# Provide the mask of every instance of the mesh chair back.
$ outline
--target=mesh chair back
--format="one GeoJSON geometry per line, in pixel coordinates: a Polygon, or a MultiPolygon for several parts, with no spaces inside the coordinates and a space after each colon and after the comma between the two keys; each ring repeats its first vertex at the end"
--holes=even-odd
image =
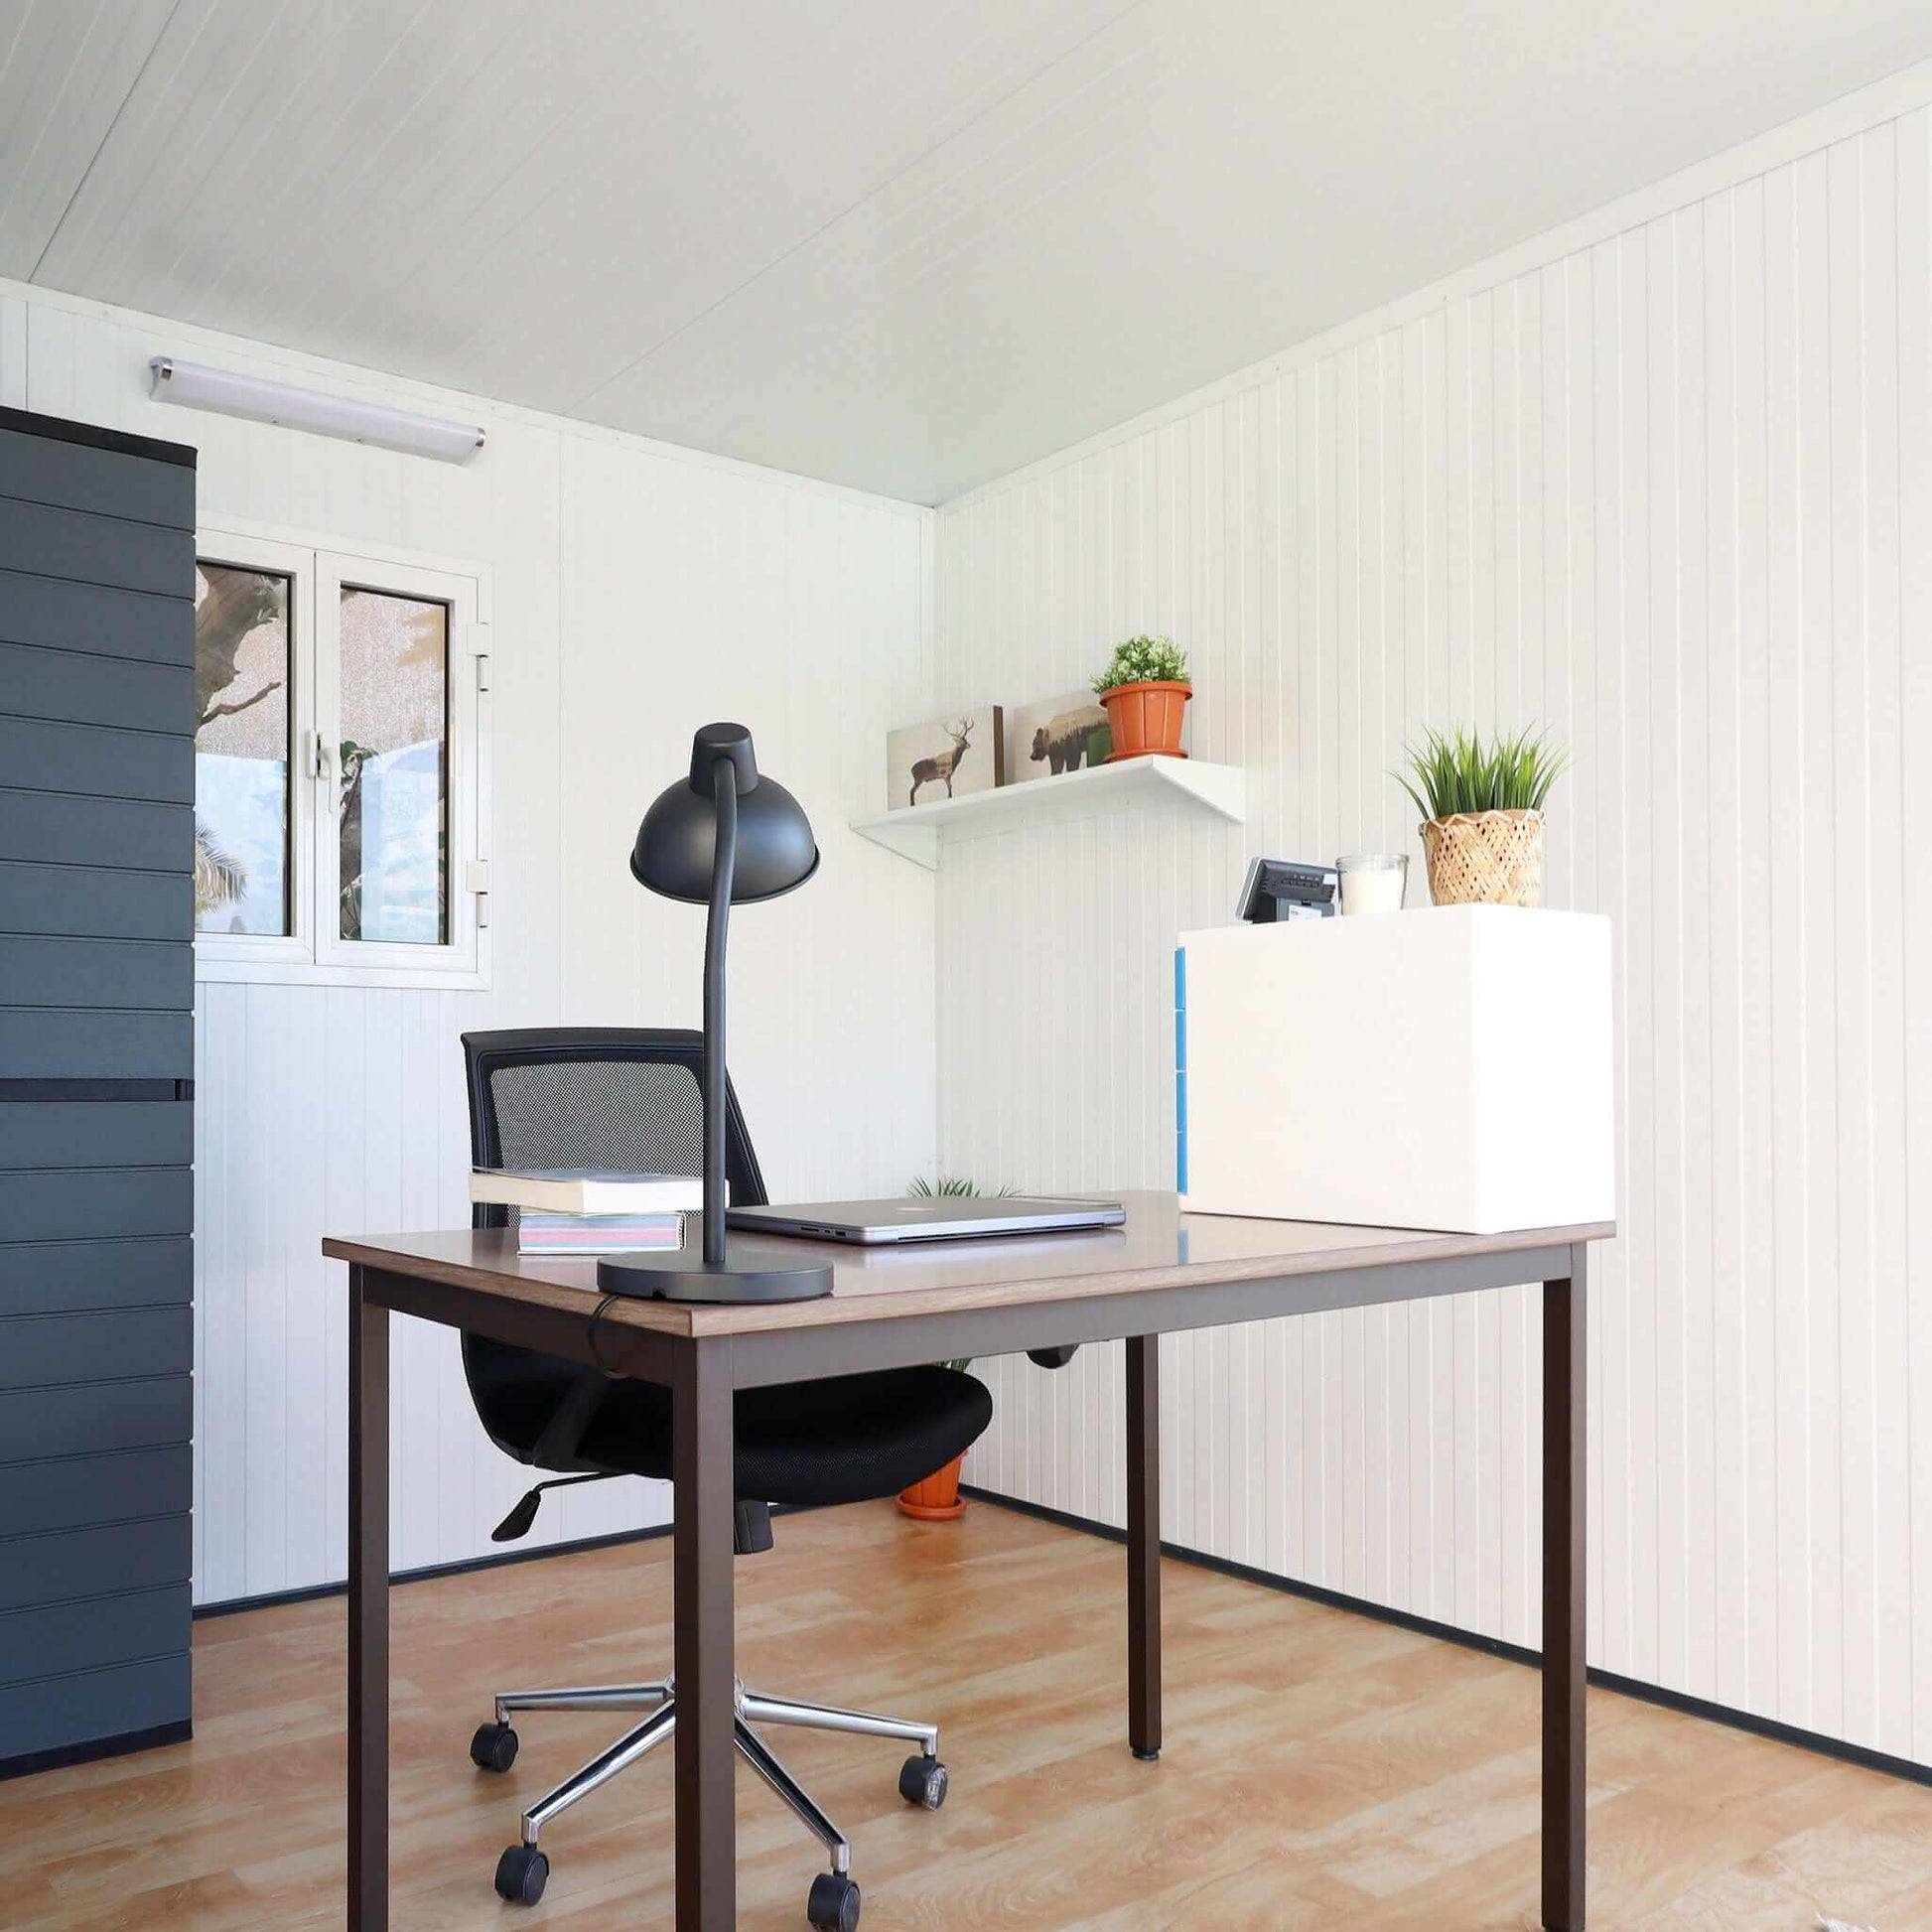
{"type": "Polygon", "coordinates": [[[578,1167],[623,1172],[697,1175],[702,1168],[702,1095],[697,1076],[683,1063],[599,1059],[595,1060],[514,1062],[498,1066],[489,1077],[488,1087],[501,1165],[511,1167],[578,1167]]]}
{"type": "MultiPolygon", "coordinates": [[[[696,1175],[702,1171],[703,1036],[689,1030],[526,1029],[464,1035],[474,1164],[479,1167],[574,1168],[696,1175]]],[[[527,1460],[531,1407],[560,1402],[579,1372],[577,1364],[466,1332],[462,1349],[471,1394],[485,1429],[506,1451],[527,1460]]],[[[763,1204],[768,1197],[734,1094],[727,1088],[726,1171],[730,1200],[736,1204],[763,1204]]],[[[477,1227],[507,1226],[508,1209],[478,1203],[472,1217],[477,1227]]]]}
{"type": "MultiPolygon", "coordinates": [[[[702,1035],[686,1030],[533,1029],[465,1035],[474,1163],[480,1167],[581,1168],[696,1175],[702,1169],[702,1035]]],[[[726,1172],[734,1204],[762,1204],[767,1197],[734,1093],[727,1089],[726,1172]]],[[[507,1225],[507,1209],[478,1207],[477,1226],[507,1225]]]]}

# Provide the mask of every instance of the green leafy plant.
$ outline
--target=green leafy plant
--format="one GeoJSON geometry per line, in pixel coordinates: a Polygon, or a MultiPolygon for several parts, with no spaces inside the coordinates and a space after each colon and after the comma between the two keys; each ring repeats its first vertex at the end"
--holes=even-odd
{"type": "Polygon", "coordinates": [[[1153,682],[1186,683],[1190,674],[1186,652],[1167,636],[1136,635],[1116,645],[1107,668],[1092,680],[1092,689],[1098,695],[1126,685],[1153,682]]]}
{"type": "Polygon", "coordinates": [[[1406,768],[1392,773],[1427,820],[1495,810],[1541,812],[1556,780],[1569,768],[1570,756],[1544,733],[1526,730],[1485,739],[1458,726],[1449,736],[1431,728],[1419,744],[1406,748],[1406,768]]]}
{"type": "Polygon", "coordinates": [[[963,1176],[942,1176],[932,1181],[922,1175],[916,1177],[909,1183],[907,1191],[912,1197],[929,1198],[979,1197],[980,1190],[975,1182],[963,1176]]]}
{"type": "MultiPolygon", "coordinates": [[[[914,1197],[930,1199],[949,1198],[978,1198],[983,1191],[974,1180],[965,1176],[940,1176],[933,1180],[919,1174],[908,1183],[907,1192],[914,1197]]],[[[942,1365],[962,1372],[970,1366],[971,1358],[954,1358],[942,1365]]],[[[993,1191],[998,1198],[1015,1193],[1013,1186],[1006,1185],[993,1191]]]]}
{"type": "Polygon", "coordinates": [[[211,831],[198,816],[195,823],[194,867],[194,890],[195,909],[198,919],[225,904],[241,898],[247,890],[248,875],[242,863],[228,854],[211,831]]]}
{"type": "MultiPolygon", "coordinates": [[[[940,1176],[936,1180],[920,1175],[909,1181],[907,1194],[921,1198],[976,1198],[988,1195],[989,1191],[981,1188],[973,1179],[963,1176],[940,1176]]],[[[990,1191],[990,1197],[1001,1198],[1013,1195],[1017,1191],[1012,1185],[1004,1185],[990,1191]]]]}

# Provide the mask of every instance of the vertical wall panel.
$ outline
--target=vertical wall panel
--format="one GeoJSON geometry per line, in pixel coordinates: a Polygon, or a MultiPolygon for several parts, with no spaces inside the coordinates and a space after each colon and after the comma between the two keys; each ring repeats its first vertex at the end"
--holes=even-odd
{"type": "MultiPolygon", "coordinates": [[[[1922,108],[1897,123],[1895,152],[1899,519],[1900,658],[1899,745],[1923,746],[1932,730],[1932,546],[1923,537],[1932,526],[1932,438],[1904,427],[1932,422],[1932,115],[1922,108]]],[[[1906,1414],[1921,1419],[1932,1413],[1932,1309],[1922,1291],[1932,1269],[1932,1015],[1927,1014],[1925,987],[1932,978],[1932,868],[1913,863],[1902,868],[1902,985],[1905,1002],[1903,1053],[1905,1245],[1899,1282],[1884,1289],[1901,1304],[1891,1332],[1903,1321],[1906,1414]]],[[[1909,1536],[1908,1611],[1911,1650],[1906,1681],[1912,1755],[1932,1758],[1932,1426],[1909,1429],[1904,1446],[1895,1427],[1885,1433],[1891,1457],[1910,1456],[1904,1475],[1909,1536]]]]}
{"type": "MultiPolygon", "coordinates": [[[[1166,1184],[1171,1177],[1165,960],[1176,930],[1225,920],[1244,859],[1406,844],[1424,895],[1412,812],[1386,772],[1424,724],[1547,724],[1578,756],[1554,802],[1547,897],[1615,921],[1621,1237],[1602,1254],[1590,1319],[1590,1654],[1608,1668],[1903,1755],[1932,1756],[1932,893],[1908,849],[1906,759],[1932,723],[1932,146],[1923,109],[1539,263],[1415,304],[1415,320],[1341,336],[941,510],[938,695],[1024,699],[1076,683],[1128,629],[1171,629],[1194,650],[1193,751],[1247,770],[1250,823],[1228,832],[1170,808],[951,847],[940,871],[940,933],[973,939],[973,963],[939,962],[940,1156],[952,1172],[1040,1187],[1166,1184]]],[[[1537,1641],[1540,1306],[1530,1286],[1461,1303],[1177,1337],[1164,1349],[1166,1531],[1201,1549],[1518,1641],[1537,1641]]],[[[1113,1353],[1086,1350],[1068,1375],[989,1363],[999,1409],[974,1473],[1005,1492],[1119,1520],[1113,1353]]]]}

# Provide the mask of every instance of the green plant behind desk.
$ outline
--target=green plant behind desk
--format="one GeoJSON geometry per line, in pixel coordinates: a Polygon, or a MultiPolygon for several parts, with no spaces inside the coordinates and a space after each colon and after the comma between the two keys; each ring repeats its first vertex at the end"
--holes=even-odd
{"type": "MultiPolygon", "coordinates": [[[[954,1520],[966,1510],[966,1501],[958,1494],[962,1457],[956,1457],[945,1466],[901,1491],[896,1502],[901,1512],[920,1521],[954,1520]]],[[[978,1198],[984,1192],[971,1177],[939,1175],[931,1179],[919,1174],[908,1183],[907,1194],[925,1199],[978,1198]]],[[[955,1358],[942,1364],[948,1369],[964,1373],[970,1366],[971,1358],[955,1358]]],[[[1015,1189],[1005,1186],[993,1191],[998,1195],[1010,1195],[1015,1189]]]]}
{"type": "MultiPolygon", "coordinates": [[[[920,1174],[909,1182],[907,1191],[910,1196],[928,1199],[953,1198],[979,1198],[983,1191],[971,1177],[941,1175],[931,1180],[920,1174]]],[[[970,1365],[971,1358],[957,1358],[947,1361],[944,1366],[964,1372],[970,1365]]],[[[1016,1191],[1011,1185],[1005,1185],[993,1191],[996,1197],[1010,1196],[1016,1191]]]]}
{"type": "Polygon", "coordinates": [[[975,1181],[963,1176],[943,1176],[930,1180],[922,1175],[914,1177],[907,1190],[910,1195],[921,1198],[946,1198],[979,1197],[981,1192],[975,1181]]]}

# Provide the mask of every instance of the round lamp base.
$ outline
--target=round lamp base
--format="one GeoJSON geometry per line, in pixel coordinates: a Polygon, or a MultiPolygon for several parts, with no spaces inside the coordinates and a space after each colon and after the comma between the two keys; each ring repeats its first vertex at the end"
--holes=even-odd
{"type": "Polygon", "coordinates": [[[695,1304],[753,1304],[797,1302],[830,1295],[834,1277],[830,1265],[799,1265],[791,1258],[795,1249],[782,1250],[748,1241],[732,1241],[722,1263],[708,1264],[686,1252],[615,1254],[600,1259],[597,1270],[598,1288],[608,1295],[695,1304]]]}

